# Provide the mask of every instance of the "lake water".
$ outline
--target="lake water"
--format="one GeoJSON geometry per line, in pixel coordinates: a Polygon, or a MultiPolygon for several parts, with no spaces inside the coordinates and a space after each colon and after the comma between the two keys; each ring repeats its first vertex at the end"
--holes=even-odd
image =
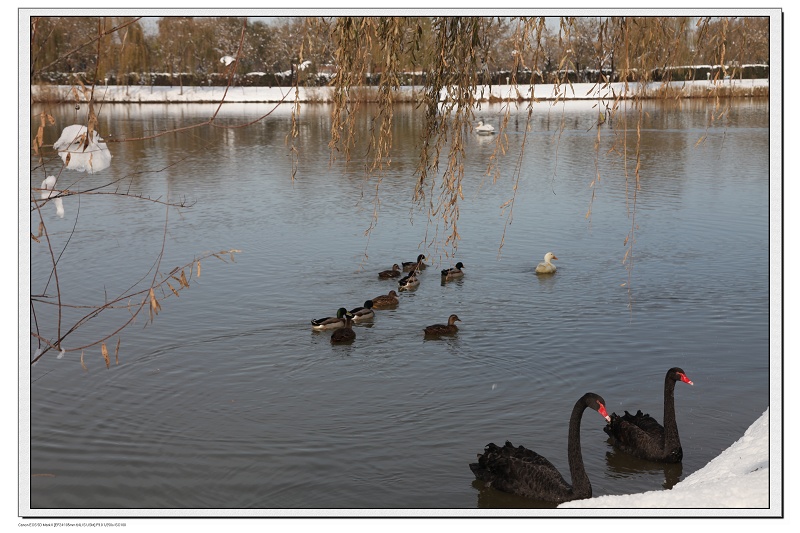
{"type": "MultiPolygon", "coordinates": [[[[591,103],[537,104],[525,137],[526,110],[511,112],[507,148],[496,184],[485,172],[497,138],[468,136],[456,254],[441,244],[447,231],[413,202],[418,137],[425,117],[412,107],[397,110],[391,165],[379,179],[365,179],[368,119],[361,120],[351,163],[329,162],[329,106],[303,106],[295,180],[285,139],[291,122],[288,105],[249,127],[233,129],[202,127],[143,141],[111,143],[112,167],[93,176],[65,170],[58,185],[84,191],[119,180],[112,189],[192,205],[168,211],[162,204],[113,195],[66,197],[63,220],[49,204],[44,212],[54,254],[60,254],[58,277],[63,302],[94,305],[149,282],[163,242],[162,273],[211,251],[238,249],[234,263],[207,258],[180,296],[163,299],[161,313],[149,324],[145,313],[121,334],[120,358],[106,367],[99,348],[77,349],[122,325],[130,316],[128,309],[107,311],[66,338],[63,358],[50,351],[30,371],[30,508],[35,509],[469,509],[542,506],[483,487],[467,467],[488,442],[521,444],[546,456],[569,480],[566,447],[568,417],[575,401],[588,390],[604,396],[609,412],[641,409],[663,420],[663,374],[679,365],[695,383],[676,385],[676,410],[684,454],[683,465],[663,466],[621,456],[608,445],[601,418],[587,410],[582,423],[582,451],[595,496],[665,489],[699,469],[738,439],[769,405],[769,102],[741,99],[721,118],[709,124],[714,102],[647,103],[641,131],[640,190],[633,191],[634,153],[628,153],[628,186],[620,154],[611,152],[612,130],[606,123],[595,152],[597,111],[591,103]],[[417,291],[401,293],[398,308],[378,311],[372,323],[357,326],[353,345],[332,346],[329,332],[312,332],[309,321],[398,288],[395,281],[378,280],[377,273],[421,253],[429,257],[417,291]],[[456,337],[424,340],[423,327],[445,321],[452,312],[462,318],[456,337]],[[533,271],[548,250],[557,254],[557,275],[538,278],[533,271]],[[443,285],[437,271],[463,261],[466,277],[443,285]],[[512,221],[500,206],[515,196],[512,221]],[[632,262],[624,260],[633,228],[632,262]]],[[[213,105],[103,105],[98,128],[105,139],[131,139],[206,120],[213,105]]],[[[31,243],[31,294],[55,294],[47,245],[31,243]]],[[[220,124],[242,124],[267,113],[273,106],[249,104],[224,106],[220,124]]],[[[72,106],[39,107],[57,118],[44,141],[52,144],[64,126],[85,120],[72,106]]],[[[54,306],[36,306],[41,331],[55,331],[54,306]]],[[[503,108],[488,104],[477,113],[497,128],[503,108]]],[[[64,330],[88,311],[65,310],[64,330]]],[[[58,173],[60,160],[47,162],[47,174],[58,173]]],[[[30,183],[37,188],[45,174],[36,169],[30,183]]]]}

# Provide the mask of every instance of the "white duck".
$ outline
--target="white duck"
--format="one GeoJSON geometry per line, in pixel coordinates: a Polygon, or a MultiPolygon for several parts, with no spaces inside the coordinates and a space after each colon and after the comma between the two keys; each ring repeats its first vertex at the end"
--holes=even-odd
{"type": "Polygon", "coordinates": [[[557,267],[551,263],[551,260],[555,260],[559,259],[551,252],[547,252],[544,257],[544,262],[538,264],[535,270],[536,274],[551,274],[556,273],[557,267]]]}
{"type": "Polygon", "coordinates": [[[495,133],[495,128],[491,125],[486,124],[482,121],[478,121],[477,126],[476,125],[475,130],[478,135],[491,135],[495,133]]]}

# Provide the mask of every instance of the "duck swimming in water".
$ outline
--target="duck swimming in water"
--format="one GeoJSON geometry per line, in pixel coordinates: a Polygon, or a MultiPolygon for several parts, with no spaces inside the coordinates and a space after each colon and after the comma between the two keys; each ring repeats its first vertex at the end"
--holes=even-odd
{"type": "Polygon", "coordinates": [[[536,274],[552,274],[556,272],[557,268],[549,261],[559,259],[551,252],[547,252],[544,257],[544,262],[538,264],[535,270],[536,274]]]}
{"type": "Polygon", "coordinates": [[[402,279],[398,281],[399,286],[399,290],[406,290],[413,289],[419,286],[420,282],[418,278],[418,271],[415,270],[402,279]]]}
{"type": "Polygon", "coordinates": [[[399,304],[398,294],[392,289],[387,295],[383,295],[376,297],[372,299],[374,309],[380,309],[384,308],[393,307],[399,304]]]}
{"type": "Polygon", "coordinates": [[[352,320],[351,315],[347,314],[345,316],[346,322],[345,326],[335,330],[331,336],[331,343],[336,344],[350,343],[354,341],[356,337],[355,331],[351,328],[352,320]]]}
{"type": "Polygon", "coordinates": [[[311,320],[312,325],[312,329],[319,331],[333,329],[337,329],[345,326],[346,322],[345,316],[347,313],[347,309],[342,307],[338,309],[336,317],[327,317],[311,320]]]}
{"type": "Polygon", "coordinates": [[[424,254],[419,254],[416,261],[408,262],[402,262],[403,272],[410,272],[416,270],[422,270],[427,268],[427,266],[424,262],[425,257],[424,254]]]}
{"type": "Polygon", "coordinates": [[[463,270],[464,266],[462,262],[458,262],[453,268],[445,269],[442,270],[441,273],[443,281],[453,280],[464,276],[463,270]]]}
{"type": "Polygon", "coordinates": [[[383,271],[378,274],[379,279],[389,279],[399,277],[401,274],[401,270],[399,264],[394,264],[391,270],[387,270],[383,271]]]}
{"type": "Polygon", "coordinates": [[[458,332],[458,328],[455,324],[456,321],[461,321],[457,315],[453,314],[449,316],[447,324],[436,324],[429,326],[424,329],[425,336],[453,335],[458,332]]]}
{"type": "Polygon", "coordinates": [[[374,318],[375,314],[372,308],[374,304],[372,300],[366,300],[363,307],[357,307],[349,311],[348,315],[352,316],[354,322],[358,322],[374,318]]]}

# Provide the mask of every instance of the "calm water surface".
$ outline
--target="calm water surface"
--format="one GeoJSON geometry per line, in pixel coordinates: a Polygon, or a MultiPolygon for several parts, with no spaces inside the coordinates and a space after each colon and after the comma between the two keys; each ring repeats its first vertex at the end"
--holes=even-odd
{"type": "MultiPolygon", "coordinates": [[[[663,419],[663,377],[669,367],[681,366],[696,385],[675,387],[684,464],[666,467],[617,455],[607,442],[602,419],[588,410],[582,425],[583,456],[596,495],[632,493],[667,488],[697,470],[738,439],[769,404],[768,102],[737,100],[726,119],[708,124],[713,108],[703,102],[646,105],[640,157],[641,187],[634,198],[620,156],[608,152],[614,137],[606,124],[596,156],[596,109],[585,103],[537,107],[525,138],[526,111],[512,114],[498,182],[484,175],[496,139],[469,137],[455,257],[431,243],[446,233],[411,201],[422,115],[412,108],[398,110],[391,166],[380,179],[365,180],[368,120],[363,119],[351,164],[330,163],[328,106],[304,106],[295,180],[285,139],[290,125],[288,106],[252,126],[238,129],[201,128],[142,142],[112,143],[113,167],[94,176],[65,171],[58,184],[86,190],[119,179],[121,189],[152,198],[186,200],[192,208],[167,210],[160,204],[113,196],[68,197],[63,220],[45,211],[55,250],[68,246],[58,265],[63,299],[78,304],[98,303],[151,276],[168,221],[163,272],[212,250],[239,249],[235,264],[208,258],[181,297],[166,299],[154,324],[142,319],[122,333],[120,363],[107,370],[98,348],[81,353],[49,354],[31,369],[30,507],[35,508],[235,508],[305,509],[533,507],[540,505],[483,488],[467,467],[488,442],[522,444],[546,456],[568,477],[566,453],[567,422],[573,403],[587,390],[603,395],[610,411],[641,410],[663,419]],[[380,311],[371,324],[356,326],[357,340],[350,346],[331,346],[328,333],[312,332],[309,321],[395,289],[396,282],[379,280],[376,273],[420,253],[430,256],[418,291],[403,293],[397,309],[380,311]],[[462,320],[456,338],[425,341],[421,330],[455,312],[462,320]],[[559,256],[557,275],[541,279],[532,271],[548,250],[559,256]],[[437,269],[464,262],[466,278],[442,286],[437,269]],[[519,180],[511,222],[500,207],[512,197],[518,166],[519,180]],[[633,262],[623,263],[630,229],[634,230],[633,262]],[[376,226],[365,236],[374,219],[376,189],[380,200],[376,226]]],[[[106,139],[134,138],[207,119],[214,107],[198,105],[103,106],[99,130],[106,139]]],[[[67,348],[82,345],[126,320],[124,311],[91,322],[68,339],[67,348]]],[[[32,244],[32,293],[51,292],[45,246],[32,244]]],[[[254,104],[225,107],[224,125],[254,120],[271,108],[254,104]]],[[[62,127],[84,119],[69,106],[46,108],[58,121],[44,142],[53,143],[62,127]]],[[[481,108],[480,117],[497,126],[501,107],[481,108]]],[[[42,327],[53,327],[51,309],[37,317],[42,327]]]]}

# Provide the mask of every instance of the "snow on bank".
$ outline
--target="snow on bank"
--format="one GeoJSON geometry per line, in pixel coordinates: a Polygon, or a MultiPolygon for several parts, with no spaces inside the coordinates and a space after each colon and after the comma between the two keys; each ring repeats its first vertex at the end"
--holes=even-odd
{"type": "Polygon", "coordinates": [[[741,438],[702,468],[678,483],[670,490],[652,491],[639,494],[604,496],[564,503],[558,508],[584,508],[601,509],[627,508],[674,509],[696,508],[700,509],[739,508],[753,509],[770,507],[770,497],[774,498],[772,506],[779,506],[781,494],[770,494],[769,473],[769,408],[752,424],[741,438]]]}
{"type": "MultiPolygon", "coordinates": [[[[662,83],[652,83],[642,86],[638,84],[629,84],[627,88],[621,82],[605,86],[589,83],[576,83],[569,85],[542,84],[533,86],[487,85],[479,87],[476,91],[476,97],[482,100],[527,100],[533,98],[543,100],[603,100],[643,91],[645,95],[652,95],[657,91],[667,90],[672,97],[706,97],[715,89],[722,91],[735,90],[738,96],[761,95],[769,86],[769,79],[749,80],[697,81],[662,83]]],[[[224,98],[225,102],[248,103],[261,103],[294,102],[295,89],[291,87],[229,87],[226,94],[226,87],[177,86],[173,87],[151,86],[97,86],[94,92],[95,101],[109,103],[150,103],[219,102],[224,98]]],[[[31,86],[31,101],[74,101],[73,86],[37,86],[31,86]]],[[[300,102],[331,102],[333,91],[331,87],[299,87],[300,102]]],[[[422,87],[400,87],[395,101],[413,100],[415,94],[420,94],[422,87]]]]}

